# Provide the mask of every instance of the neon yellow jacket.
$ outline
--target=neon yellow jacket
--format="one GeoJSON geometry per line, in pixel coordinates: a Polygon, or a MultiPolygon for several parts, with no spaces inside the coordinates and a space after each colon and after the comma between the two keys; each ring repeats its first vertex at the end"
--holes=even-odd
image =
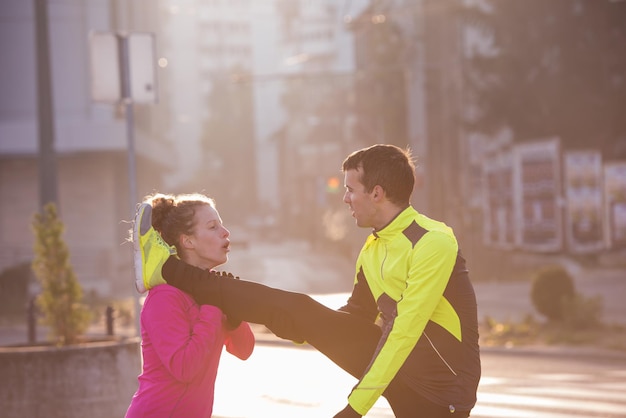
{"type": "Polygon", "coordinates": [[[451,406],[458,410],[470,410],[475,404],[480,371],[476,298],[465,265],[452,230],[444,224],[429,218],[408,207],[383,229],[373,232],[367,239],[357,259],[355,285],[347,305],[342,310],[374,320],[380,318],[382,325],[382,336],[369,366],[351,393],[348,400],[352,408],[362,415],[366,414],[396,375],[417,392],[433,402],[446,407],[451,406]]]}

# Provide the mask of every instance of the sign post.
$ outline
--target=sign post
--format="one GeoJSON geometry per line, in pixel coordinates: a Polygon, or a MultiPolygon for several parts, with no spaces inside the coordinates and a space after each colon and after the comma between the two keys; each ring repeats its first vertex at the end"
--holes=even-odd
{"type": "MultiPolygon", "coordinates": [[[[137,190],[134,125],[134,103],[153,103],[157,102],[154,42],[154,35],[149,33],[117,32],[91,32],[90,37],[91,70],[92,80],[91,89],[92,99],[98,102],[124,105],[126,125],[129,186],[129,198],[131,217],[135,215],[138,194],[137,190]]],[[[137,334],[140,335],[139,316],[141,306],[138,293],[134,290],[135,298],[135,314],[137,334]]]]}

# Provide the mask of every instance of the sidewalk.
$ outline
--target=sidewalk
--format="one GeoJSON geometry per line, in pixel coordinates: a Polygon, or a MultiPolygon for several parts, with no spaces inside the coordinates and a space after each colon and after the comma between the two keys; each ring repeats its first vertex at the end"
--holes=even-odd
{"type": "MultiPolygon", "coordinates": [[[[530,299],[531,283],[530,280],[521,282],[484,282],[474,283],[478,306],[479,321],[488,316],[499,321],[520,321],[528,314],[532,314],[536,317],[540,318],[530,299]]],[[[588,269],[572,267],[570,271],[574,279],[576,291],[582,294],[586,299],[597,296],[601,297],[603,306],[602,317],[603,321],[610,324],[626,324],[626,271],[618,269],[588,269]]]]}
{"type": "MultiPolygon", "coordinates": [[[[248,280],[259,282],[282,289],[310,294],[331,308],[337,308],[345,304],[352,285],[354,273],[354,261],[326,250],[317,249],[302,241],[285,241],[277,243],[251,243],[245,248],[234,248],[230,256],[230,260],[224,267],[248,280]]],[[[601,296],[603,303],[603,320],[608,323],[626,324],[626,271],[615,268],[611,269],[588,269],[570,262],[567,266],[575,281],[576,289],[586,297],[601,296]]],[[[520,321],[529,313],[538,317],[530,299],[530,280],[521,282],[473,282],[478,304],[478,318],[480,322],[487,317],[500,321],[520,321]]],[[[8,325],[0,321],[0,345],[23,343],[27,340],[26,325],[8,325]]],[[[137,335],[132,327],[125,329],[116,325],[115,334],[120,335],[137,335]]],[[[99,324],[91,328],[89,332],[102,335],[104,331],[104,324],[99,324]]],[[[38,329],[38,340],[45,338],[45,331],[38,329]]]]}
{"type": "MultiPolygon", "coordinates": [[[[354,275],[354,261],[326,250],[314,249],[305,242],[295,241],[275,244],[253,243],[244,251],[235,250],[231,254],[227,268],[239,273],[241,277],[283,289],[315,295],[341,294],[350,292],[354,275]]],[[[603,320],[608,323],[626,324],[626,269],[614,268],[593,268],[581,266],[567,257],[528,254],[520,257],[527,267],[545,265],[549,260],[563,264],[574,278],[576,290],[586,297],[601,296],[603,304],[603,320]]],[[[500,321],[513,321],[522,320],[528,313],[539,317],[530,300],[531,280],[485,282],[477,281],[470,271],[478,303],[479,321],[488,316],[500,321]]],[[[330,307],[338,307],[344,305],[346,298],[341,301],[341,296],[333,296],[328,303],[330,307]]]]}

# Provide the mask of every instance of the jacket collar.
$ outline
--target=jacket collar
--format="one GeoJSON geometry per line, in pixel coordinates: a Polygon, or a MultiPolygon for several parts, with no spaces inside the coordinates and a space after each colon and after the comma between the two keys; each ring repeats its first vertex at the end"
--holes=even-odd
{"type": "Polygon", "coordinates": [[[375,238],[390,239],[399,233],[403,231],[406,227],[415,217],[418,213],[413,207],[409,205],[409,206],[397,214],[387,225],[382,228],[378,230],[373,230],[372,234],[375,238]]]}

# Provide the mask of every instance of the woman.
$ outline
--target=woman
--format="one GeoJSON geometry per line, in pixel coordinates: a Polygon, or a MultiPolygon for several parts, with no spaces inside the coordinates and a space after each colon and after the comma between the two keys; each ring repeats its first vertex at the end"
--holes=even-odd
{"type": "MultiPolygon", "coordinates": [[[[139,386],[126,413],[126,418],[147,417],[210,417],[212,412],[215,380],[222,349],[225,345],[228,352],[243,360],[251,355],[255,343],[254,336],[248,324],[225,317],[219,308],[209,305],[198,305],[191,296],[168,284],[152,288],[146,297],[141,313],[141,326],[143,369],[139,377],[139,386]]],[[[152,227],[161,234],[162,240],[176,248],[178,256],[187,263],[208,271],[227,262],[229,249],[229,232],[223,225],[213,200],[202,194],[177,195],[154,194],[144,201],[152,207],[152,227]]],[[[138,231],[136,226],[133,232],[136,238],[138,231]]]]}

